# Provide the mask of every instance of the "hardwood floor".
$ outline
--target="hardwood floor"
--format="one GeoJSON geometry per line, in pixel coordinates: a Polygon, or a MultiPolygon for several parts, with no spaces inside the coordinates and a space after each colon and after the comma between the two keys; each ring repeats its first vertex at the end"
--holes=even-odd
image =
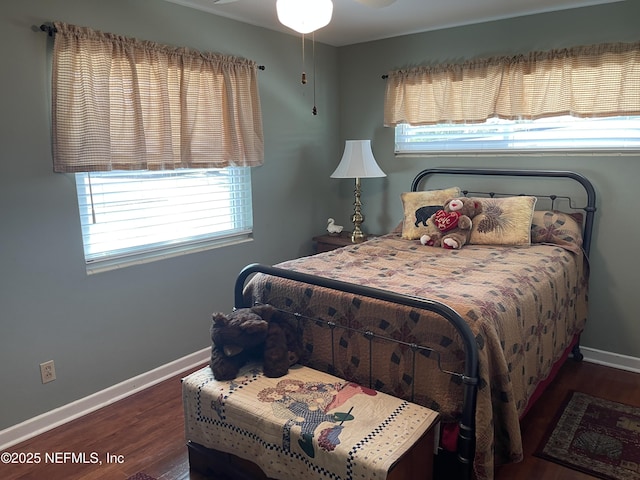
{"type": "Polygon", "coordinates": [[[610,400],[640,407],[640,374],[620,370],[583,362],[579,363],[569,359],[563,366],[558,375],[539,400],[531,409],[521,424],[525,459],[520,463],[499,467],[496,476],[496,480],[582,480],[593,479],[593,477],[532,456],[564,401],[569,391],[576,390],[610,400]]]}
{"type": "MultiPolygon", "coordinates": [[[[189,471],[186,449],[184,445],[183,416],[180,377],[190,372],[181,375],[8,449],[10,453],[33,459],[39,454],[41,463],[21,465],[0,463],[0,480],[113,480],[126,479],[139,471],[162,480],[206,480],[203,476],[189,471]],[[76,463],[84,453],[86,463],[76,463]],[[68,457],[72,452],[77,458],[68,457]],[[57,457],[50,456],[56,451],[57,457]]],[[[640,406],[640,375],[584,362],[579,364],[570,360],[562,367],[557,378],[529,413],[522,425],[525,456],[524,462],[497,468],[496,480],[584,480],[592,477],[534,457],[533,453],[568,392],[578,390],[619,402],[640,406]]]]}
{"type": "Polygon", "coordinates": [[[184,438],[183,415],[180,378],[189,373],[185,373],[129,397],[8,449],[9,452],[41,454],[41,464],[19,465],[8,465],[0,463],[0,480],[117,480],[126,479],[139,471],[162,480],[203,480],[202,476],[190,475],[184,438]],[[57,463],[47,462],[45,456],[49,452],[64,452],[85,453],[88,462],[92,461],[91,453],[95,452],[102,464],[57,463]],[[118,456],[111,463],[107,463],[107,454],[118,456]]]}

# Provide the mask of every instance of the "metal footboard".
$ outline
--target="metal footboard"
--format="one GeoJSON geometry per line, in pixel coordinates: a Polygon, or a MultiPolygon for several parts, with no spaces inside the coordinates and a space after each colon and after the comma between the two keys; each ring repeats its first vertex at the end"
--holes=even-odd
{"type": "MultiPolygon", "coordinates": [[[[241,271],[236,280],[234,290],[234,308],[244,308],[252,306],[246,304],[243,292],[247,280],[252,274],[260,273],[361,296],[433,312],[445,318],[456,330],[462,339],[465,356],[464,372],[460,374],[445,372],[459,376],[463,385],[463,409],[459,424],[459,430],[457,442],[457,459],[461,466],[463,478],[472,478],[473,462],[475,451],[475,417],[478,383],[478,350],[473,333],[462,317],[454,310],[441,302],[413,296],[404,295],[384,290],[317,276],[266,265],[252,264],[247,266],[241,271]]],[[[410,345],[416,349],[421,347],[410,345]]]]}

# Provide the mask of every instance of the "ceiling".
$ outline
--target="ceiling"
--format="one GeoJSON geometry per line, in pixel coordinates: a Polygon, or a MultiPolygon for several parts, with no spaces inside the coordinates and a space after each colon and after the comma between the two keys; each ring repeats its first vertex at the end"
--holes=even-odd
{"type": "MultiPolygon", "coordinates": [[[[315,40],[324,43],[335,46],[341,46],[388,38],[402,35],[520,16],[614,2],[622,0],[397,0],[387,7],[377,8],[364,5],[368,0],[333,0],[334,7],[332,20],[329,25],[315,32],[315,40]]],[[[165,0],[175,3],[269,29],[299,35],[278,22],[276,12],[276,0],[165,0]]]]}

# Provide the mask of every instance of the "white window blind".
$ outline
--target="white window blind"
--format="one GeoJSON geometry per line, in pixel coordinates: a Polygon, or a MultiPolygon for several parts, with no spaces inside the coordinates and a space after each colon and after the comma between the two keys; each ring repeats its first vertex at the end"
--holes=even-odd
{"type": "Polygon", "coordinates": [[[564,152],[568,151],[611,152],[640,151],[640,116],[629,116],[598,118],[579,118],[568,116],[561,116],[534,120],[508,120],[492,118],[482,123],[460,124],[446,124],[413,126],[406,124],[401,124],[395,127],[395,154],[465,153],[520,152],[564,152]]]}
{"type": "Polygon", "coordinates": [[[140,263],[146,259],[173,255],[249,237],[252,231],[252,208],[250,167],[228,167],[223,169],[188,169],[169,171],[128,171],[75,173],[85,257],[89,273],[130,263],[140,263]]]}

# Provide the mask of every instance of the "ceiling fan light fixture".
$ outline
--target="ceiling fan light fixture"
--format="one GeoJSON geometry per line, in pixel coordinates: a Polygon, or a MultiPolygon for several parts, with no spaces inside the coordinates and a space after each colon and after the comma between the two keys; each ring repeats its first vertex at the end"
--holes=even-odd
{"type": "Polygon", "coordinates": [[[333,9],[333,4],[331,0],[277,0],[276,6],[278,19],[282,24],[301,34],[307,34],[315,31],[327,25],[331,20],[333,9]]]}

